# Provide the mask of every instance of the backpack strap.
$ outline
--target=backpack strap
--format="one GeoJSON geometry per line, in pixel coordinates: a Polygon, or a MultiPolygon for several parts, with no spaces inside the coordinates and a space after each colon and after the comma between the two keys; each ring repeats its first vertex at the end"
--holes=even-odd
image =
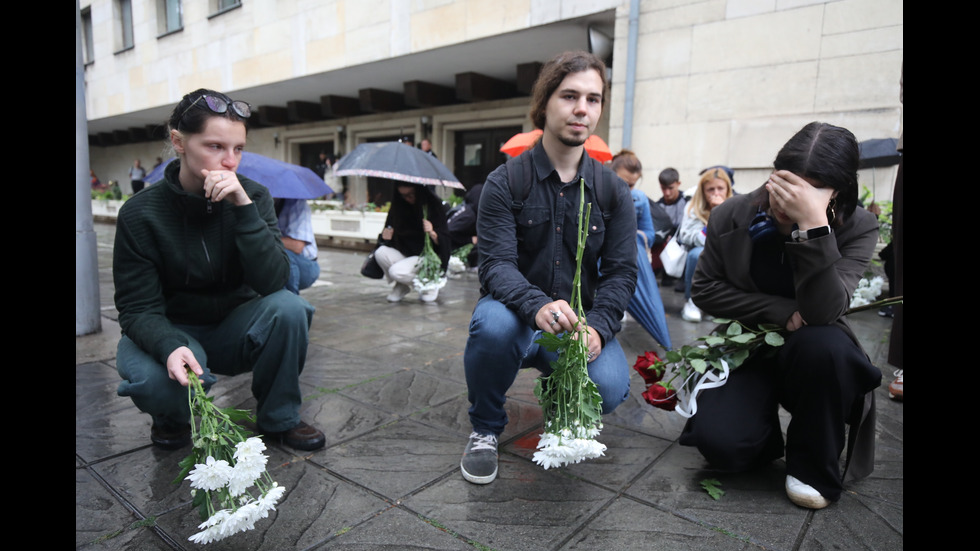
{"type": "Polygon", "coordinates": [[[527,150],[518,156],[510,158],[505,164],[508,177],[508,183],[511,191],[512,201],[511,207],[512,211],[516,213],[523,209],[524,201],[529,195],[532,182],[526,175],[532,173],[530,150],[527,150]]]}
{"type": "Polygon", "coordinates": [[[598,206],[605,222],[607,222],[612,218],[615,207],[615,202],[616,195],[614,174],[611,169],[607,170],[599,161],[590,157],[593,172],[592,179],[595,189],[595,193],[598,206]]]}

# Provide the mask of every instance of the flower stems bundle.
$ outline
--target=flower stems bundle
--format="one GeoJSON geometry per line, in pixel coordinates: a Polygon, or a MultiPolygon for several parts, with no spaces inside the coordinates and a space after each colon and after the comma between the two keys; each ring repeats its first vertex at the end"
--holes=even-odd
{"type": "MultiPolygon", "coordinates": [[[[430,237],[425,231],[423,251],[419,258],[416,268],[416,276],[413,280],[413,287],[419,292],[437,290],[446,285],[447,278],[442,268],[442,262],[438,255],[435,251],[430,237]]],[[[423,219],[427,219],[427,205],[423,205],[423,219]]]]}
{"type": "Polygon", "coordinates": [[[575,312],[579,322],[575,331],[558,335],[543,333],[537,342],[547,350],[558,353],[558,359],[551,363],[552,373],[537,380],[535,392],[544,413],[545,428],[533,457],[534,461],[546,469],[580,462],[584,459],[601,457],[607,447],[595,440],[602,428],[601,417],[601,397],[595,384],[588,376],[588,329],[581,299],[581,266],[589,226],[582,221],[589,218],[591,203],[586,204],[584,198],[584,179],[580,179],[580,199],[576,267],[570,306],[575,312]]]}
{"type": "Polygon", "coordinates": [[[223,539],[233,534],[254,528],[255,522],[268,516],[285,493],[285,488],[276,484],[266,470],[267,456],[263,453],[266,448],[261,439],[248,436],[248,432],[238,425],[239,421],[252,418],[248,411],[229,408],[217,408],[206,394],[199,378],[189,370],[188,397],[191,413],[193,451],[180,462],[181,471],[173,483],[178,484],[186,478],[192,486],[193,505],[199,509],[203,523],[198,526],[203,530],[188,539],[200,545],[223,539]],[[200,428],[195,421],[195,417],[200,417],[200,428]],[[253,495],[253,486],[258,495],[253,495]]]}

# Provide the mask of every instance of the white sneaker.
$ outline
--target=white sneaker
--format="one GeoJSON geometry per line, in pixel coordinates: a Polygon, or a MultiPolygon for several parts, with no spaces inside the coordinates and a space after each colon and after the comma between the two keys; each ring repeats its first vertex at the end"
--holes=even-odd
{"type": "Polygon", "coordinates": [[[831,502],[820,494],[817,490],[790,475],[787,475],[785,485],[786,491],[789,498],[793,503],[799,506],[811,509],[822,509],[829,505],[831,502]]]}
{"type": "Polygon", "coordinates": [[[411,288],[407,285],[400,283],[396,283],[391,292],[387,297],[387,302],[399,302],[410,292],[411,288]]]}
{"type": "Polygon", "coordinates": [[[702,322],[702,314],[700,309],[694,304],[692,299],[688,299],[682,310],[682,319],[691,322],[702,322]]]}
{"type": "Polygon", "coordinates": [[[428,304],[434,304],[437,298],[439,293],[438,288],[433,290],[425,290],[420,293],[420,298],[421,302],[428,304]]]}

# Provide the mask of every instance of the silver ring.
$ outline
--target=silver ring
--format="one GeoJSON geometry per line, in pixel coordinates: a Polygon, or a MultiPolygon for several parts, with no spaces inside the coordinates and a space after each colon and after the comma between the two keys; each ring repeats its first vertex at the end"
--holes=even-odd
{"type": "Polygon", "coordinates": [[[554,320],[550,322],[550,327],[554,328],[557,323],[557,321],[554,321],[554,320]]]}
{"type": "Polygon", "coordinates": [[[587,357],[588,360],[590,361],[594,358],[595,354],[591,352],[590,352],[587,357]]]}
{"type": "Polygon", "coordinates": [[[561,313],[556,311],[550,311],[554,321],[556,322],[560,319],[561,313]]]}

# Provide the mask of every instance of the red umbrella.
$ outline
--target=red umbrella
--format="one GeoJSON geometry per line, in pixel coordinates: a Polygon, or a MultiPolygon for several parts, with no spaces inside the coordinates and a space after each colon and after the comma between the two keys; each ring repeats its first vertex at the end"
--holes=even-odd
{"type": "MultiPolygon", "coordinates": [[[[516,156],[533,146],[539,139],[542,134],[542,130],[538,129],[517,134],[509,139],[501,148],[500,151],[512,157],[516,156]]],[[[607,144],[598,135],[590,135],[585,142],[584,146],[588,154],[593,158],[601,162],[606,162],[612,159],[613,156],[607,144]]]]}

